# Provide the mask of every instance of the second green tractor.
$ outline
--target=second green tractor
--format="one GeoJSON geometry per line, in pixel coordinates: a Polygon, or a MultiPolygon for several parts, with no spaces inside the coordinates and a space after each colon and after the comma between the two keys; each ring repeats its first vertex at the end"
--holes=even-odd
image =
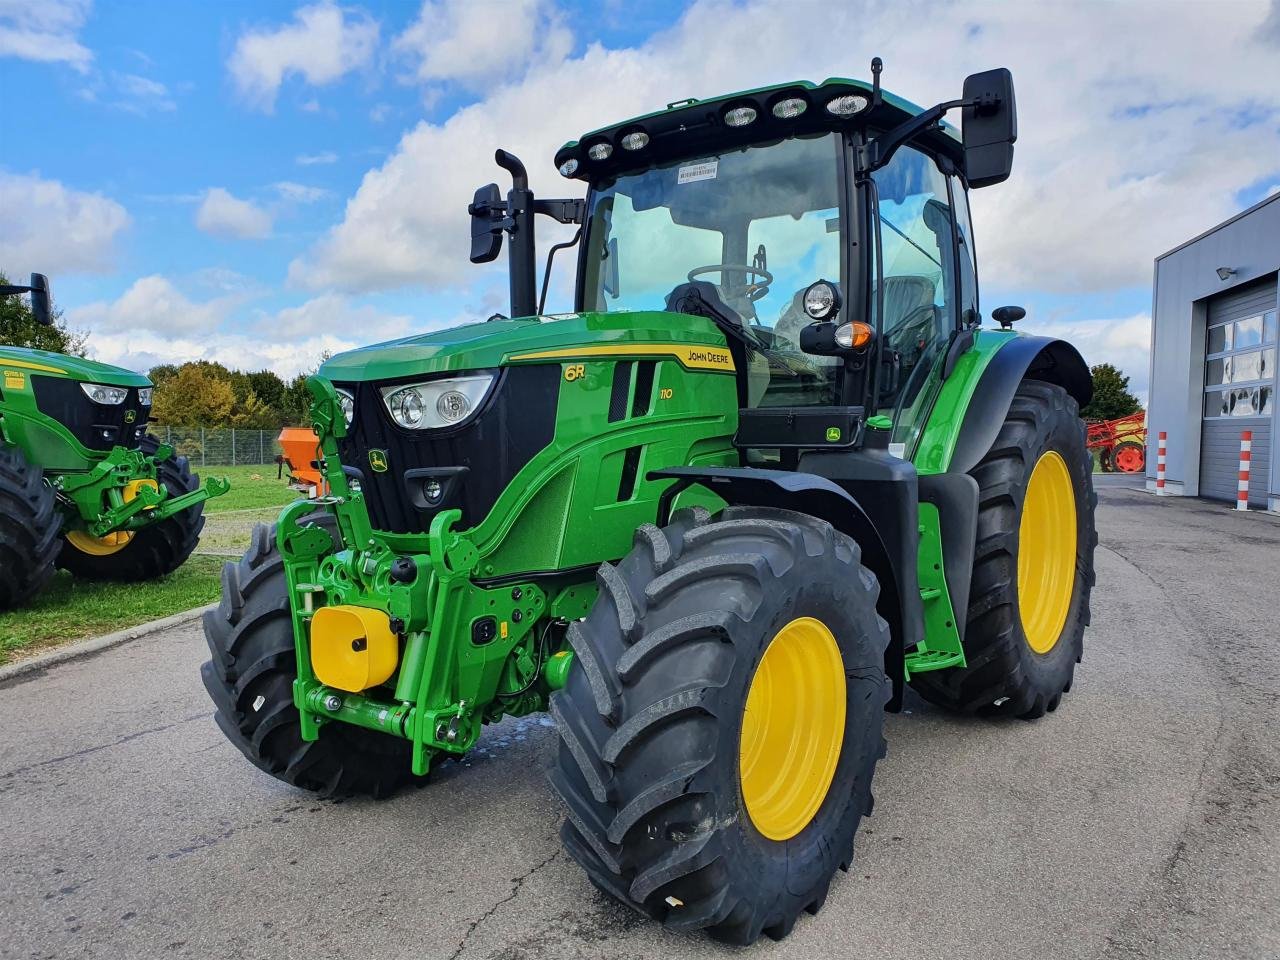
{"type": "Polygon", "coordinates": [[[878,61],[873,82],[794,83],[691,101],[586,134],[556,153],[558,172],[586,187],[586,199],[536,199],[519,159],[498,151],[512,188],[481,187],[471,207],[473,261],[493,260],[508,243],[512,314],[333,357],[309,382],[318,459],[330,494],[291,505],[224,574],[223,601],[204,621],[211,657],[202,670],[223,733],[259,768],[306,791],[385,796],[474,747],[485,723],[544,710],[554,716],[561,742],[550,780],[566,807],[562,842],[595,886],[673,929],[702,931],[733,944],[786,935],[801,914],[821,908],[836,870],[849,868],[857,826],[872,809],[871,778],[884,751],[884,711],[900,709],[906,685],[951,711],[1033,719],[1057,708],[1080,658],[1093,578],[1094,498],[1080,410],[1092,393],[1089,370],[1070,344],[1013,332],[1020,308],[1000,307],[983,326],[967,194],[1009,176],[1016,130],[1012,79],[1006,69],[969,76],[960,99],[925,110],[880,89],[878,61]],[[576,303],[568,314],[545,315],[537,296],[534,222],[541,215],[576,228],[576,303]]]}

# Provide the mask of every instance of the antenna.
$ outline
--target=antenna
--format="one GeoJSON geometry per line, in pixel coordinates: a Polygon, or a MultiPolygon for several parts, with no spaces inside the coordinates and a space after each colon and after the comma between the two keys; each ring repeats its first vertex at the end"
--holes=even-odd
{"type": "Polygon", "coordinates": [[[872,58],[871,65],[871,70],[873,77],[873,82],[871,102],[872,107],[878,106],[882,101],[880,76],[883,69],[883,62],[881,58],[877,56],[872,58]]]}

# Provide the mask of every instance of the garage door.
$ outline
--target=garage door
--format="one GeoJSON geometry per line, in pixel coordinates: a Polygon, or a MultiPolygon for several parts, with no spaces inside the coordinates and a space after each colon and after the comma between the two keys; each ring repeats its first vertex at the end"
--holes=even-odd
{"type": "Polygon", "coordinates": [[[1201,440],[1200,495],[1221,500],[1236,500],[1241,432],[1252,430],[1252,466],[1249,498],[1251,505],[1266,506],[1276,405],[1276,368],[1278,332],[1276,275],[1233,290],[1209,302],[1206,353],[1204,417],[1201,440]]]}

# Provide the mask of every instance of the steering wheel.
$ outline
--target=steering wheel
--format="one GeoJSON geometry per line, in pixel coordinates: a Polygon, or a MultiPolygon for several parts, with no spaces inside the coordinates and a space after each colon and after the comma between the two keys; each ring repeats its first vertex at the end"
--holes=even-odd
{"type": "Polygon", "coordinates": [[[700,276],[707,273],[719,273],[723,275],[731,273],[742,274],[749,277],[758,277],[762,282],[749,282],[745,296],[753,303],[759,300],[768,294],[770,285],[774,280],[773,275],[763,267],[741,264],[725,264],[721,263],[693,268],[687,275],[687,279],[692,282],[700,276]]]}

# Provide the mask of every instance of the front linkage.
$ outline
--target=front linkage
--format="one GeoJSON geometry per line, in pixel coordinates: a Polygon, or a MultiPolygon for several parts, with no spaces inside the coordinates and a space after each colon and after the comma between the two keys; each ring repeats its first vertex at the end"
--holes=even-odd
{"type": "Polygon", "coordinates": [[[178,496],[171,496],[160,484],[157,465],[175,455],[172,447],[161,443],[153,454],[118,446],[84,473],[56,475],[50,482],[58,496],[72,505],[90,536],[102,537],[115,532],[140,530],[174,516],[204,501],[226,493],[231,485],[226,480],[209,477],[203,487],[178,496]]]}
{"type": "Polygon", "coordinates": [[[463,755],[477,740],[483,723],[544,710],[550,693],[564,684],[572,658],[564,638],[567,624],[586,615],[597,593],[591,582],[550,585],[522,582],[485,585],[471,579],[481,556],[474,542],[452,528],[462,516],[460,510],[443,511],[432,520],[422,553],[397,553],[375,536],[362,493],[350,483],[339,458],[338,443],[348,432],[336,393],[328,380],[314,377],[307,382],[313,398],[311,414],[321,456],[319,464],[331,491],[329,496],[296,502],[284,511],[277,526],[277,541],[287,577],[297,662],[293,697],[300,714],[302,738],[314,742],[323,723],[340,721],[410,740],[413,774],[424,775],[437,753],[463,755]],[[316,520],[317,510],[333,515],[337,535],[316,520]]]}

